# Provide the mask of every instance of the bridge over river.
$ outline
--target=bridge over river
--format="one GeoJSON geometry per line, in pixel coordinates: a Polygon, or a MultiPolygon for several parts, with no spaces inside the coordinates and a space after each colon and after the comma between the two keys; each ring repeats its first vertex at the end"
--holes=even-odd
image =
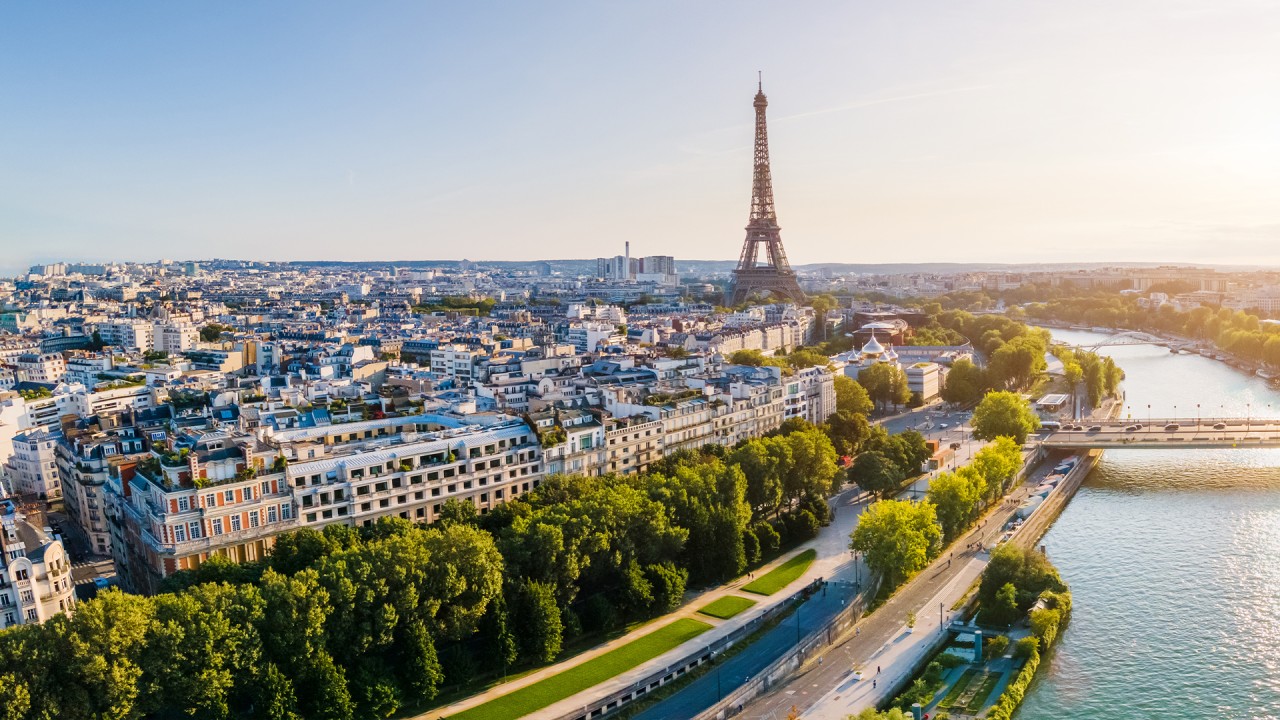
{"type": "Polygon", "coordinates": [[[1118,448],[1149,449],[1204,448],[1243,448],[1280,447],[1280,420],[1239,418],[1219,419],[1173,418],[1138,419],[1085,422],[1042,433],[1031,439],[1045,448],[1066,450],[1118,448]],[[1081,427],[1077,431],[1067,427],[1081,427]]]}

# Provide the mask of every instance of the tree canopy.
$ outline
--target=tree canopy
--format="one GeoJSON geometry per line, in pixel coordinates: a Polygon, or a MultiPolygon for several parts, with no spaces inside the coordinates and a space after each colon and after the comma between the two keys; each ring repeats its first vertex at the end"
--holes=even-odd
{"type": "Polygon", "coordinates": [[[887,588],[894,588],[923,568],[941,550],[941,531],[938,524],[934,505],[928,501],[915,502],[903,500],[880,500],[866,509],[851,537],[851,549],[864,553],[868,568],[880,575],[887,588]]]}
{"type": "Polygon", "coordinates": [[[1011,437],[1018,444],[1025,442],[1027,436],[1040,427],[1039,417],[1033,412],[1029,401],[1014,392],[998,391],[988,393],[977,406],[974,411],[972,421],[974,436],[979,439],[992,440],[1001,436],[1011,437]]]}

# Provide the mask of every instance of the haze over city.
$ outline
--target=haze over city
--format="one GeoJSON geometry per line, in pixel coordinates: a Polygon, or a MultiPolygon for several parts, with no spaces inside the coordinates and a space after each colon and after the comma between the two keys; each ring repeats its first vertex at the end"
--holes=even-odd
{"type": "Polygon", "coordinates": [[[759,69],[769,98],[777,210],[792,263],[839,262],[1128,260],[1276,264],[1280,217],[1275,202],[1280,166],[1280,9],[1268,1],[1074,3],[715,3],[359,4],[301,2],[248,5],[145,3],[8,4],[0,16],[0,226],[6,275],[45,260],[151,260],[173,256],[253,259],[506,259],[585,258],[618,252],[625,240],[652,254],[731,261],[739,250],[749,193],[752,97],[759,69]]]}

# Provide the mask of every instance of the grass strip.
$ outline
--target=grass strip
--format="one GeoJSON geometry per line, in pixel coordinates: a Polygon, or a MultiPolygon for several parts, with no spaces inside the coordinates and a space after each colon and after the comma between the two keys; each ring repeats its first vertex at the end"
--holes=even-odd
{"type": "Polygon", "coordinates": [[[674,648],[712,628],[707,622],[683,618],[608,652],[538,682],[451,716],[455,720],[504,720],[522,717],[596,685],[674,648]]]}
{"type": "Polygon", "coordinates": [[[811,548],[794,556],[767,574],[755,580],[742,588],[745,591],[761,595],[770,595],[784,588],[803,574],[816,557],[816,551],[811,548]]]}
{"type": "Polygon", "coordinates": [[[962,694],[974,676],[978,671],[972,668],[964,671],[938,705],[938,709],[950,709],[962,694]]]}
{"type": "Polygon", "coordinates": [[[742,612],[756,604],[754,600],[738,596],[729,595],[720,598],[706,605],[698,610],[699,613],[721,619],[728,619],[742,612]]]}
{"type": "Polygon", "coordinates": [[[979,689],[970,700],[965,709],[968,714],[976,714],[986,706],[988,698],[1001,678],[1001,673],[988,673],[979,689]]]}

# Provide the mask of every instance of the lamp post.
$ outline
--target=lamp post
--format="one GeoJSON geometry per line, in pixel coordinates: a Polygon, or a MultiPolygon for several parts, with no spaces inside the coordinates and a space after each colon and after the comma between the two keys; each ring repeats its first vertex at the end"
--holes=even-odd
{"type": "Polygon", "coordinates": [[[1151,432],[1151,425],[1152,421],[1151,414],[1151,405],[1149,404],[1147,405],[1148,413],[1148,432],[1151,432]]]}
{"type": "Polygon", "coordinates": [[[1247,411],[1246,416],[1246,436],[1250,432],[1251,418],[1251,403],[1246,403],[1246,407],[1247,411]]]}

